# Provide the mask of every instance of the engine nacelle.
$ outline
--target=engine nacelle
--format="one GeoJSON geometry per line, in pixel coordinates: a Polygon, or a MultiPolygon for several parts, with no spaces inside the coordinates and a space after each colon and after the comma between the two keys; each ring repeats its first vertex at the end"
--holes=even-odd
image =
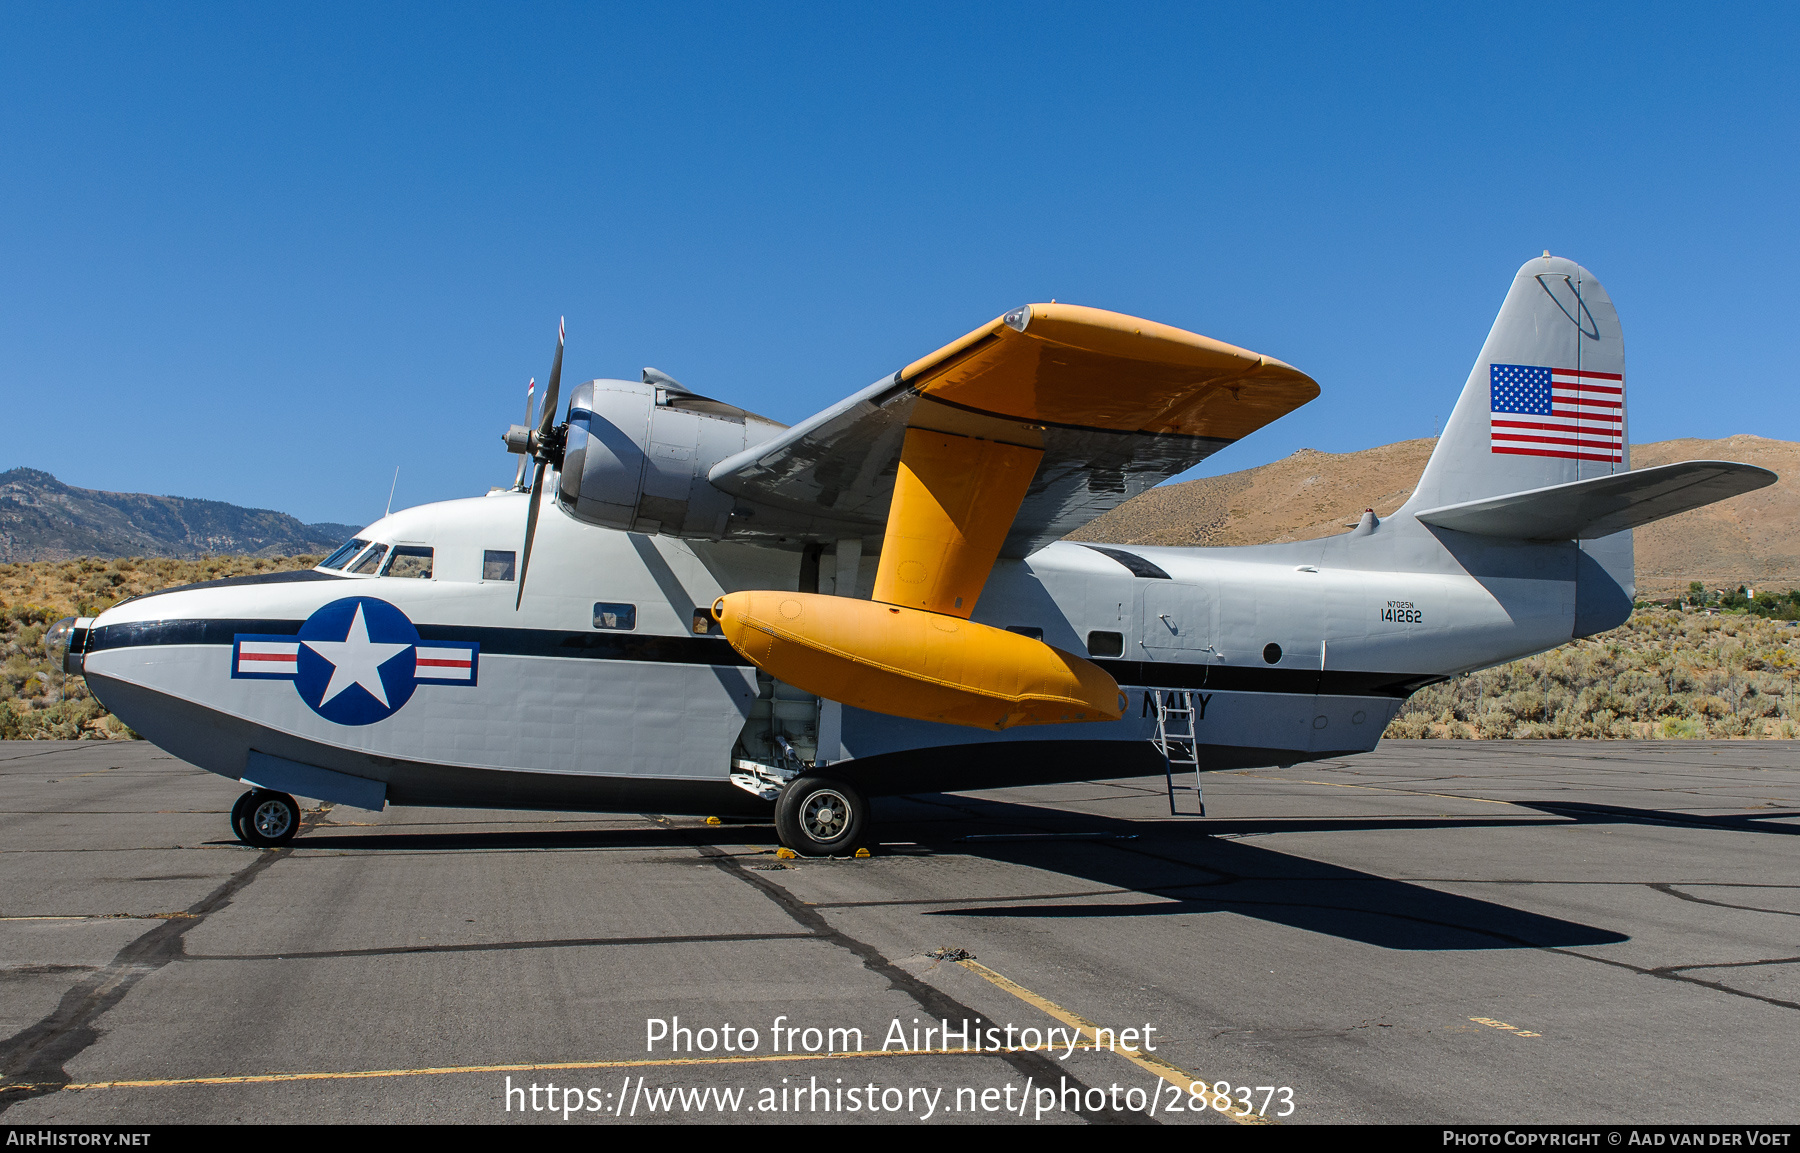
{"type": "Polygon", "coordinates": [[[584,522],[627,531],[716,539],[725,535],[736,498],[713,487],[706,478],[714,464],[778,433],[784,426],[738,408],[689,393],[665,377],[652,381],[594,380],[578,386],[570,398],[568,431],[557,498],[565,509],[584,522]]]}

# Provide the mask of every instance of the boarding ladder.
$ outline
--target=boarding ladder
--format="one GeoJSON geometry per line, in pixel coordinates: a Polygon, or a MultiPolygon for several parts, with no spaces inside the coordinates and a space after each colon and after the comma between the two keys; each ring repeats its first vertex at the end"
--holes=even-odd
{"type": "Polygon", "coordinates": [[[1200,778],[1195,711],[1192,692],[1188,690],[1151,689],[1150,696],[1156,710],[1156,734],[1151,740],[1163,757],[1171,815],[1206,816],[1200,778]],[[1177,784],[1177,774],[1185,781],[1191,772],[1193,785],[1177,784]],[[1191,803],[1186,795],[1191,792],[1191,803]]]}

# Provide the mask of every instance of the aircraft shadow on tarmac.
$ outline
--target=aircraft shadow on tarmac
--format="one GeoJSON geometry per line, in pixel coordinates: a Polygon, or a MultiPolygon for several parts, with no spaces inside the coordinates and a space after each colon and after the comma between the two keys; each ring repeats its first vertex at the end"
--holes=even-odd
{"type": "Polygon", "coordinates": [[[1723,829],[1742,832],[1755,832],[1779,835],[1800,835],[1800,825],[1770,823],[1776,820],[1800,817],[1800,810],[1770,811],[1750,814],[1714,815],[1679,813],[1572,802],[1539,802],[1521,801],[1514,804],[1558,816],[1570,818],[1579,823],[1626,823],[1723,829]]]}
{"type": "MultiPolygon", "coordinates": [[[[932,917],[1077,919],[1162,917],[1228,912],[1294,928],[1397,950],[1476,950],[1602,945],[1629,940],[1625,934],[1306,858],[1235,838],[1297,831],[1453,829],[1562,824],[1541,819],[1297,820],[1119,820],[1013,803],[946,797],[917,799],[951,805],[983,825],[1044,830],[1037,834],[976,834],[958,845],[971,855],[1076,877],[1118,892],[1084,900],[959,902],[927,912],[932,917]],[[1133,893],[1154,897],[1153,901],[1120,901],[1133,893]],[[1082,837],[1056,832],[1079,825],[1082,837]]],[[[886,829],[896,835],[904,830],[904,816],[886,829]]]]}
{"type": "MultiPolygon", "coordinates": [[[[952,795],[878,798],[881,841],[897,852],[946,853],[979,857],[1078,878],[1114,892],[1015,898],[920,899],[928,916],[951,918],[1138,918],[1228,912],[1396,950],[1458,950],[1587,946],[1623,942],[1625,934],[1292,855],[1236,839],[1267,834],[1331,831],[1409,831],[1604,824],[1638,824],[1794,835],[1800,827],[1771,821],[1800,814],[1785,811],[1736,816],[1703,816],[1655,810],[1562,802],[1515,802],[1550,817],[1182,819],[1125,820],[1063,809],[952,795]],[[1150,901],[1118,901],[1134,893],[1156,898],[1150,901]]],[[[296,848],[361,852],[547,849],[664,849],[681,845],[776,846],[772,827],[734,824],[651,828],[332,834],[327,827],[301,839],[296,848]]]]}

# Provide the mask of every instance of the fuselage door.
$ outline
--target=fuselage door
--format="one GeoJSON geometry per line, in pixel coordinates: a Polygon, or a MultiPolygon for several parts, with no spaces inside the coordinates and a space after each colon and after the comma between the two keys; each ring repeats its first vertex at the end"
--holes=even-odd
{"type": "Polygon", "coordinates": [[[1218,598],[1216,581],[1145,580],[1140,582],[1143,592],[1138,648],[1142,659],[1174,661],[1188,663],[1208,660],[1216,649],[1218,633],[1218,598]]]}

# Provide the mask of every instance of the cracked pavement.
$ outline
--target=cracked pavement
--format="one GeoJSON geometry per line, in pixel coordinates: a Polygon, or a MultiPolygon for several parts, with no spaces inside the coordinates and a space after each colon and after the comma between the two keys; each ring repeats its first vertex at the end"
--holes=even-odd
{"type": "MultiPolygon", "coordinates": [[[[1155,1086],[1156,1077],[1114,1053],[1081,1051],[786,1058],[769,1051],[773,1026],[861,1029],[864,1050],[879,1050],[889,1030],[961,1017],[1042,1029],[1056,1025],[1043,1004],[1109,1027],[1154,1026],[1158,1059],[1209,1081],[1293,1088],[1292,1122],[1792,1122],[1800,970],[1800,751],[1794,742],[1392,742],[1356,758],[1206,776],[1207,819],[1170,817],[1160,778],[886,799],[866,860],[775,861],[773,829],[675,816],[317,808],[291,848],[253,851],[230,838],[225,814],[241,788],[139,743],[0,744],[0,1107],[8,1124],[209,1121],[565,1121],[557,1112],[506,1110],[505,1077],[589,1086],[612,1102],[640,1075],[651,1085],[767,1087],[797,1082],[983,1088],[1155,1086]],[[647,1019],[700,1026],[761,1029],[760,1061],[722,1064],[702,1053],[647,1052],[647,1019]],[[938,948],[967,949],[980,967],[927,957],[938,948]],[[626,1067],[676,1056],[715,1063],[626,1067]]],[[[1109,1104],[1046,1116],[1072,1123],[1230,1123],[1218,1111],[1138,1113],[1109,1104]]],[[[829,1123],[836,1113],[788,1111],[739,1118],[829,1123]]],[[[1018,1121],[1016,1114],[978,1109],[932,1120],[1018,1121]]],[[[635,1120],[720,1120],[670,1109],[635,1120]]],[[[627,1121],[608,1107],[565,1123],[627,1121]]]]}

